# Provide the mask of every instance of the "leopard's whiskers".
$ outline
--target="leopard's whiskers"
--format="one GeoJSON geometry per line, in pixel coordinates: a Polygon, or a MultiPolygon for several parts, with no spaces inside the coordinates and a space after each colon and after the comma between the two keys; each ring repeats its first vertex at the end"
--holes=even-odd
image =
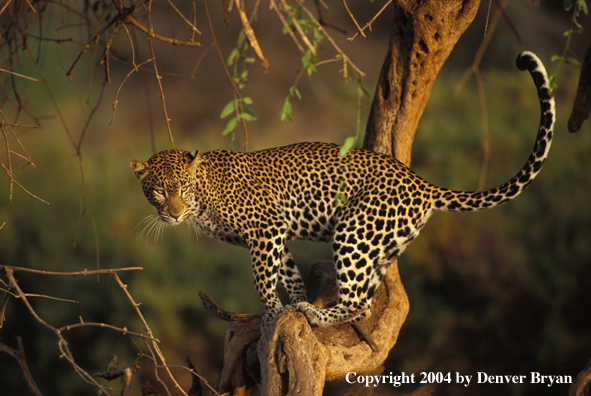
{"type": "Polygon", "coordinates": [[[163,237],[163,230],[166,226],[166,223],[162,221],[159,215],[154,214],[148,216],[141,221],[134,229],[138,227],[143,224],[144,226],[142,230],[136,239],[144,238],[147,239],[153,234],[155,242],[161,241],[163,237]]]}
{"type": "Polygon", "coordinates": [[[186,218],[185,223],[186,223],[188,228],[193,230],[197,239],[199,239],[199,237],[202,233],[201,228],[198,222],[193,216],[190,216],[186,218]]]}

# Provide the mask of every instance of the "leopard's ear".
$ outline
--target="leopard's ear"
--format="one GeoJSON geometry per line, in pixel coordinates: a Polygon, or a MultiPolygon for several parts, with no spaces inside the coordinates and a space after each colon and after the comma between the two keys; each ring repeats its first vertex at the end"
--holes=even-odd
{"type": "Polygon", "coordinates": [[[200,157],[199,152],[197,149],[189,154],[193,157],[193,159],[190,163],[186,165],[186,171],[192,174],[196,174],[197,168],[202,161],[203,160],[201,156],[200,157]]]}
{"type": "Polygon", "coordinates": [[[137,160],[131,160],[130,165],[131,169],[134,171],[136,176],[140,181],[144,179],[149,173],[149,164],[145,162],[137,160]]]}

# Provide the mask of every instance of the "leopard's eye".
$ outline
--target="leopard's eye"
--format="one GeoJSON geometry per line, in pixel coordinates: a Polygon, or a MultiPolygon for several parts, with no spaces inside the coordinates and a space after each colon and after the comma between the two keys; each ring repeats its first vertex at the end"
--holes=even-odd
{"type": "Polygon", "coordinates": [[[190,188],[190,185],[185,185],[181,188],[181,192],[184,193],[188,192],[190,188]]]}
{"type": "Polygon", "coordinates": [[[158,195],[164,196],[164,194],[165,194],[163,189],[154,189],[154,193],[158,195]]]}

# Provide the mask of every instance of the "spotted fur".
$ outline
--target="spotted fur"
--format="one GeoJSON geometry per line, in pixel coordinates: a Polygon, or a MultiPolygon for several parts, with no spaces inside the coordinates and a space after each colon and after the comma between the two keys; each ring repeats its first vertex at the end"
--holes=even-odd
{"type": "Polygon", "coordinates": [[[218,150],[202,154],[178,150],[165,150],[151,157],[147,162],[132,161],[131,166],[142,183],[144,193],[150,203],[157,208],[161,220],[173,226],[187,220],[208,236],[250,249],[255,286],[266,313],[262,326],[268,326],[283,308],[275,290],[279,281],[287,290],[292,304],[288,309],[302,311],[312,325],[325,326],[361,320],[370,316],[370,307],[374,293],[390,265],[416,237],[434,211],[475,211],[493,207],[513,199],[527,187],[538,173],[548,154],[552,137],[555,114],[553,98],[549,94],[547,76],[543,65],[533,53],[523,52],[517,59],[518,68],[530,71],[537,88],[542,113],[534,148],[525,165],[514,177],[500,186],[485,191],[467,192],[449,190],[429,184],[394,158],[361,149],[350,150],[351,159],[339,157],[340,146],[323,143],[303,143],[250,153],[218,150]],[[332,308],[316,308],[307,302],[305,287],[285,242],[300,239],[332,243],[339,288],[339,302],[332,308]],[[348,198],[343,206],[335,205],[335,197],[340,191],[348,198]],[[346,174],[345,184],[340,183],[346,174]]]}

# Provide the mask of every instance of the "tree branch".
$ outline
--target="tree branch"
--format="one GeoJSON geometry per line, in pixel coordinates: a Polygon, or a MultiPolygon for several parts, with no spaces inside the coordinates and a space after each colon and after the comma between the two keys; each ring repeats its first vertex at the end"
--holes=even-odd
{"type": "Polygon", "coordinates": [[[19,364],[26,382],[29,389],[33,395],[38,396],[43,396],[40,390],[36,384],[28,368],[26,361],[26,359],[21,337],[17,336],[18,350],[12,348],[6,345],[0,343],[0,352],[5,352],[9,354],[15,358],[19,364]]]}

